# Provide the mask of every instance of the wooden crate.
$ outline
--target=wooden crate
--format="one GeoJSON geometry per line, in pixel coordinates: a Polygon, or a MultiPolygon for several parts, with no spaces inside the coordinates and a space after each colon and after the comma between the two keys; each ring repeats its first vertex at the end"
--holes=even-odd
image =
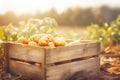
{"type": "Polygon", "coordinates": [[[6,59],[5,60],[5,71],[13,74],[22,75],[23,78],[27,78],[30,80],[30,79],[37,80],[66,80],[72,75],[76,72],[81,70],[90,71],[99,71],[100,67],[100,63],[99,56],[98,56],[100,52],[100,43],[98,42],[85,41],[81,41],[81,43],[76,45],[67,46],[54,48],[44,47],[37,47],[26,45],[19,44],[13,43],[4,43],[4,50],[6,59]]]}

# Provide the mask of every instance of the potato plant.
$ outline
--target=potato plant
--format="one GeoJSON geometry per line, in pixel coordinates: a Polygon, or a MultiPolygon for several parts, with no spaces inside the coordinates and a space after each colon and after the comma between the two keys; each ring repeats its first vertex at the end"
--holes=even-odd
{"type": "Polygon", "coordinates": [[[93,40],[97,40],[101,42],[103,44],[101,45],[105,47],[108,46],[114,46],[120,44],[120,16],[118,16],[118,18],[110,23],[111,24],[105,23],[104,22],[103,26],[101,26],[97,24],[91,24],[91,25],[87,27],[87,30],[89,34],[89,38],[93,40]]]}

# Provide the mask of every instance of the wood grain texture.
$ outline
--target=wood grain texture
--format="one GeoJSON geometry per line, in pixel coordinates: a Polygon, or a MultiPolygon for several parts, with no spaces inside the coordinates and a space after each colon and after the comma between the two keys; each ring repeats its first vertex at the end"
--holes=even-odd
{"type": "Polygon", "coordinates": [[[5,60],[3,61],[5,61],[4,66],[4,71],[7,72],[8,72],[9,68],[9,43],[3,43],[4,52],[5,56],[5,60]]]}
{"type": "Polygon", "coordinates": [[[80,44],[68,46],[58,47],[53,48],[47,47],[38,47],[26,45],[19,44],[13,43],[5,43],[4,46],[6,57],[5,56],[6,60],[5,65],[6,66],[5,70],[14,74],[23,75],[23,77],[26,77],[30,79],[37,80],[65,80],[76,72],[81,70],[90,71],[99,71],[100,67],[100,62],[99,57],[94,56],[94,58],[89,58],[91,59],[85,58],[85,60],[75,61],[71,62],[71,60],[72,59],[76,59],[90,56],[97,55],[100,53],[100,43],[98,42],[85,41],[81,41],[80,44]],[[69,63],[62,64],[49,66],[47,65],[51,64],[55,64],[56,62],[60,62],[62,61],[70,61],[69,63]],[[31,65],[33,64],[27,64],[30,62],[30,61],[36,63],[41,63],[41,66],[31,65]],[[16,58],[14,59],[12,61],[12,58],[16,58]],[[14,61],[17,60],[18,58],[18,61],[14,61]],[[26,63],[27,61],[28,63],[26,63]]]}
{"type": "Polygon", "coordinates": [[[86,60],[78,61],[69,63],[56,66],[51,67],[47,67],[47,80],[66,80],[72,75],[76,72],[79,71],[83,70],[84,72],[84,70],[87,71],[99,71],[100,67],[100,63],[99,65],[100,60],[99,57],[95,57],[97,58],[93,58],[86,60]]]}
{"type": "Polygon", "coordinates": [[[100,52],[100,43],[98,42],[94,43],[83,43],[76,45],[62,47],[54,48],[47,49],[50,50],[47,52],[50,52],[46,54],[46,63],[52,63],[61,61],[73,59],[80,58],[88,56],[98,55],[100,52]]]}
{"type": "Polygon", "coordinates": [[[9,57],[12,58],[20,59],[28,61],[37,62],[41,63],[42,61],[42,57],[41,59],[42,55],[43,53],[44,55],[44,49],[39,47],[29,46],[24,45],[20,44],[14,44],[10,43],[9,48],[9,57]]]}
{"type": "Polygon", "coordinates": [[[9,70],[10,73],[18,75],[22,75],[23,78],[27,78],[31,80],[31,79],[38,80],[42,79],[41,72],[42,74],[41,69],[39,66],[32,65],[24,62],[25,63],[22,62],[10,60],[9,63],[10,63],[9,70]]]}

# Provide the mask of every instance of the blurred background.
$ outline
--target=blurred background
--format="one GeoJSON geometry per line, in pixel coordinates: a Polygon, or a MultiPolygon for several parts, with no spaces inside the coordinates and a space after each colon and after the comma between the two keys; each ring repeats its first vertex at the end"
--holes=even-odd
{"type": "Polygon", "coordinates": [[[70,27],[75,26],[84,27],[93,23],[96,23],[100,25],[104,22],[108,22],[109,23],[113,20],[117,18],[117,17],[120,13],[120,1],[118,0],[83,0],[0,0],[0,26],[7,25],[10,23],[11,23],[14,25],[19,25],[17,24],[21,21],[26,21],[31,18],[37,18],[41,19],[45,17],[50,17],[55,18],[59,25],[62,26],[68,26],[70,27]]]}

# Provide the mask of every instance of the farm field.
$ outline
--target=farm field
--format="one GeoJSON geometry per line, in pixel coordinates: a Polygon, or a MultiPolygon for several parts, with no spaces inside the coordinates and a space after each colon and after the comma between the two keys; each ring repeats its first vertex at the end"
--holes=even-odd
{"type": "Polygon", "coordinates": [[[69,34],[67,35],[71,34],[72,37],[72,35],[77,37],[82,40],[85,40],[83,39],[87,40],[88,38],[87,28],[86,27],[76,26],[59,26],[57,29],[58,32],[62,34],[69,34]]]}
{"type": "Polygon", "coordinates": [[[46,0],[0,0],[0,80],[120,80],[120,0],[89,0],[50,0],[52,1],[46,0]]]}
{"type": "MultiPolygon", "coordinates": [[[[88,75],[88,77],[92,77],[92,79],[90,80],[102,80],[100,79],[105,80],[120,80],[120,50],[115,46],[111,48],[109,48],[109,49],[105,51],[106,50],[101,50],[100,58],[101,60],[101,67],[100,71],[101,69],[100,73],[97,73],[99,75],[95,75],[97,74],[93,72],[92,72],[93,74],[88,73],[84,72],[80,72],[76,74],[73,76],[72,77],[70,80],[83,80],[79,78],[81,77],[85,78],[84,77],[88,78],[85,76],[88,75]]],[[[61,26],[63,27],[58,27],[57,29],[58,31],[56,32],[60,32],[62,34],[66,34],[68,33],[74,36],[79,36],[77,35],[81,36],[78,38],[81,40],[85,40],[89,38],[87,37],[88,35],[86,28],[77,27],[73,27],[63,26],[65,27],[61,26]]],[[[0,66],[1,78],[3,80],[21,80],[20,76],[12,75],[9,73],[5,73],[3,70],[3,65],[4,57],[3,53],[0,57],[1,57],[0,60],[1,58],[0,62],[1,68],[0,66]]]]}
{"type": "MultiPolygon", "coordinates": [[[[99,25],[95,24],[89,25],[89,27],[68,26],[58,26],[57,28],[57,23],[51,18],[46,18],[43,20],[43,24],[37,24],[34,22],[39,21],[35,19],[35,21],[33,20],[27,21],[29,22],[25,24],[21,24],[19,27],[15,27],[15,26],[11,24],[7,26],[4,28],[1,27],[1,40],[6,41],[16,42],[21,44],[25,44],[33,46],[48,47],[53,47],[66,46],[66,41],[69,40],[84,40],[99,41],[101,44],[101,48],[99,56],[100,58],[100,72],[98,73],[93,72],[95,71],[88,73],[90,72],[84,72],[86,71],[76,73],[72,76],[71,77],[69,80],[83,80],[80,78],[85,78],[85,80],[120,80],[120,53],[119,30],[119,20],[117,20],[113,21],[112,24],[108,25],[106,22],[102,27],[99,25]],[[89,78],[90,76],[91,78],[91,79],[89,78]],[[104,34],[101,34],[102,33],[104,34]],[[96,75],[97,74],[99,75],[96,75]],[[87,75],[89,76],[86,76],[87,75]]],[[[6,66],[2,66],[4,65],[5,57],[3,53],[2,52],[2,47],[1,45],[0,63],[0,70],[1,76],[0,76],[2,80],[24,80],[20,78],[22,77],[21,76],[15,75],[9,73],[5,73],[3,69],[6,66]]],[[[120,17],[118,18],[119,19],[120,19],[120,17]]],[[[90,46],[92,46],[91,44],[90,46]]]]}

